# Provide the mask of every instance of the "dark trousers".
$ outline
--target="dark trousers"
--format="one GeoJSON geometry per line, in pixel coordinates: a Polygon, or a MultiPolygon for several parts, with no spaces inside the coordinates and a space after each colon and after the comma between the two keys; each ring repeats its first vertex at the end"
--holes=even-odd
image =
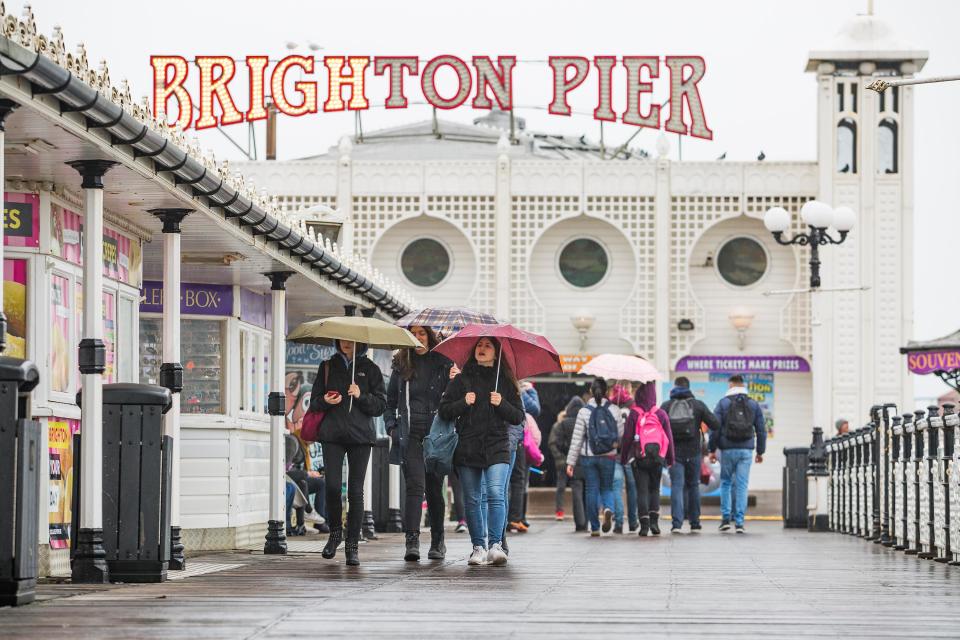
{"type": "Polygon", "coordinates": [[[693,525],[700,525],[700,497],[699,488],[702,457],[698,453],[693,456],[676,459],[675,464],[669,468],[671,483],[671,507],[672,527],[681,527],[685,517],[693,525]]]}
{"type": "Polygon", "coordinates": [[[364,504],[363,488],[366,469],[370,459],[371,444],[356,444],[344,445],[332,443],[324,443],[324,459],[326,479],[326,504],[330,529],[341,528],[343,524],[342,517],[342,470],[344,459],[348,462],[347,490],[349,506],[346,540],[353,542],[359,541],[363,516],[364,504]]]}
{"type": "MultiPolygon", "coordinates": [[[[313,505],[318,514],[326,519],[325,508],[325,483],[323,477],[311,477],[304,469],[290,469],[287,473],[288,477],[295,482],[301,491],[308,499],[311,494],[314,496],[313,505]]],[[[296,508],[297,525],[301,526],[304,524],[303,507],[296,508]]]]}
{"type": "Polygon", "coordinates": [[[638,514],[641,519],[647,517],[653,513],[659,513],[660,505],[660,486],[662,470],[662,465],[658,463],[652,463],[642,459],[633,461],[633,471],[637,487],[637,494],[638,514]]]}
{"type": "Polygon", "coordinates": [[[465,522],[465,516],[463,494],[459,476],[455,468],[452,473],[448,476],[448,479],[453,497],[450,519],[457,522],[465,522]]]}
{"type": "Polygon", "coordinates": [[[404,519],[404,531],[408,533],[419,533],[423,499],[426,496],[431,531],[439,532],[443,530],[444,499],[442,485],[443,477],[426,472],[422,444],[423,436],[411,435],[407,444],[404,463],[405,492],[404,519]]]}
{"type": "Polygon", "coordinates": [[[526,508],[526,501],[529,473],[529,466],[526,457],[526,453],[521,441],[516,450],[516,460],[511,474],[509,488],[509,505],[508,522],[518,522],[525,520],[526,508]]]}

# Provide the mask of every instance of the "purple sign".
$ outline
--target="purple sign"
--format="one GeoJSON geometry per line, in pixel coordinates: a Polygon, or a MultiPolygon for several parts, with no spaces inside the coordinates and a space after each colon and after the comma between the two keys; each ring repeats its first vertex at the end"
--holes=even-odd
{"type": "MultiPolygon", "coordinates": [[[[218,316],[233,316],[233,285],[223,285],[181,282],[180,310],[182,314],[218,316]]],[[[140,307],[140,313],[162,313],[163,307],[163,283],[158,281],[145,281],[141,290],[140,307]]]]}
{"type": "Polygon", "coordinates": [[[907,357],[908,367],[909,371],[915,374],[922,375],[929,374],[938,371],[952,371],[960,368],[960,350],[952,349],[945,350],[927,351],[909,353],[907,357]]]}
{"type": "Polygon", "coordinates": [[[269,330],[272,317],[272,302],[269,295],[263,295],[241,287],[240,292],[240,320],[269,330]]]}
{"type": "Polygon", "coordinates": [[[677,361],[676,372],[698,372],[747,373],[804,373],[810,371],[809,363],[803,358],[796,356],[754,356],[686,356],[677,361]]]}

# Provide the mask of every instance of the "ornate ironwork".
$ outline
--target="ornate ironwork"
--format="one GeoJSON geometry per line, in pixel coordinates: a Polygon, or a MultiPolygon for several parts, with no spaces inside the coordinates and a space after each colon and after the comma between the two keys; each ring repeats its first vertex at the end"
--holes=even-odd
{"type": "Polygon", "coordinates": [[[810,279],[810,289],[816,289],[821,286],[820,269],[821,262],[819,258],[819,246],[825,246],[831,244],[838,245],[844,243],[849,231],[840,231],[839,239],[832,238],[825,227],[817,227],[810,225],[809,232],[796,234],[790,239],[784,239],[784,232],[777,231],[773,232],[773,237],[779,244],[787,246],[794,245],[810,247],[811,253],[809,264],[811,272],[810,279]]]}

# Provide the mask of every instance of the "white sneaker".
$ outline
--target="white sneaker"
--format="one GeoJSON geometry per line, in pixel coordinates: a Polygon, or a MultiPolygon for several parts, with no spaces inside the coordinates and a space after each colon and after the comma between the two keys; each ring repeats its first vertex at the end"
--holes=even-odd
{"type": "Polygon", "coordinates": [[[507,564],[508,556],[504,551],[500,543],[496,543],[492,545],[487,553],[487,563],[494,566],[501,566],[507,564]]]}
{"type": "Polygon", "coordinates": [[[468,565],[475,566],[484,564],[486,561],[487,553],[483,546],[474,546],[471,554],[467,562],[468,565]]]}
{"type": "Polygon", "coordinates": [[[324,518],[318,514],[316,510],[304,514],[304,520],[309,523],[322,524],[325,522],[324,518]]]}

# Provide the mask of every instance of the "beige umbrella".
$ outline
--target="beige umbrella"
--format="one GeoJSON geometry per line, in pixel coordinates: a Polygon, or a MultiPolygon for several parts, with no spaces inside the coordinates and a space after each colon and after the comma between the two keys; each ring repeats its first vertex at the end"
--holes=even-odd
{"type": "MultiPolygon", "coordinates": [[[[295,328],[287,337],[288,341],[311,344],[333,345],[336,340],[341,340],[367,344],[371,348],[389,349],[421,347],[421,343],[406,329],[375,318],[359,316],[345,316],[320,319],[304,323],[295,328]]],[[[356,349],[351,364],[351,379],[355,378],[355,363],[356,349]]],[[[352,396],[349,409],[352,410],[352,396]]]]}

